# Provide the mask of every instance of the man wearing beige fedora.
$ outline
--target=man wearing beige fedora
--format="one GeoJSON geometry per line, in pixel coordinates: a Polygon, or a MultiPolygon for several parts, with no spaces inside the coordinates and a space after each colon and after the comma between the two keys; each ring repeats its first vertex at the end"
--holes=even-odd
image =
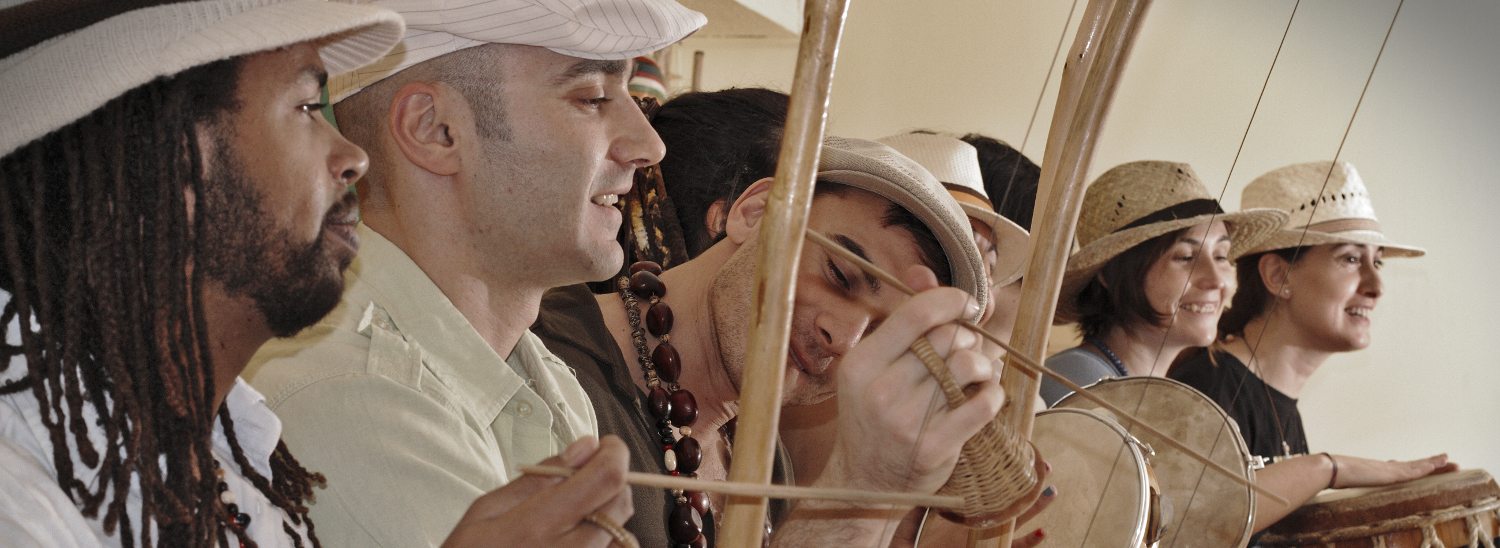
{"type": "Polygon", "coordinates": [[[332,309],[343,287],[340,273],[355,254],[354,201],[343,190],[365,172],[368,158],[321,119],[319,98],[322,79],[377,59],[399,39],[403,21],[390,11],[309,1],[223,0],[208,2],[18,2],[0,1],[0,120],[0,233],[6,346],[0,382],[0,545],[62,547],[255,545],[281,548],[318,544],[303,502],[319,478],[305,470],[279,440],[280,424],[255,391],[237,378],[256,348],[271,337],[293,334],[332,309]]]}
{"type": "Polygon", "coordinates": [[[368,4],[393,7],[409,20],[406,35],[390,54],[366,68],[329,81],[340,130],[370,152],[371,171],[357,186],[363,222],[356,229],[365,246],[344,277],[349,289],[331,316],[299,336],[265,346],[246,375],[286,423],[285,437],[307,465],[328,475],[328,488],[310,508],[326,546],[439,546],[476,496],[523,477],[516,468],[559,454],[588,456],[598,444],[601,454],[620,459],[596,490],[524,502],[497,520],[509,523],[508,536],[491,538],[498,545],[603,545],[632,512],[623,483],[625,449],[614,437],[596,441],[595,410],[570,370],[527,332],[545,289],[604,277],[616,271],[622,256],[613,239],[621,218],[614,198],[629,189],[634,169],[659,162],[663,148],[626,89],[631,59],[674,43],[705,24],[704,17],[669,0],[495,0],[464,2],[376,0],[368,4]],[[578,521],[587,514],[598,526],[578,521]]]}
{"type": "MultiPolygon", "coordinates": [[[[887,270],[921,280],[917,288],[946,285],[910,298],[821,247],[807,243],[800,261],[782,405],[807,405],[839,394],[839,427],[817,442],[828,446],[830,454],[814,485],[885,491],[933,492],[950,476],[962,444],[995,415],[1002,400],[991,364],[976,349],[978,341],[971,332],[936,331],[928,336],[936,345],[957,347],[949,361],[958,383],[976,385],[976,397],[958,408],[939,410],[923,425],[936,384],[907,349],[915,338],[947,319],[979,317],[985,293],[983,267],[962,211],[927,172],[888,147],[869,141],[829,137],[824,141],[809,226],[887,270]]],[[[581,284],[548,292],[535,332],[577,370],[600,412],[601,430],[619,434],[631,445],[633,466],[639,471],[717,479],[726,477],[745,356],[760,226],[773,182],[768,177],[752,184],[727,208],[723,237],[697,257],[664,272],[651,263],[636,263],[631,276],[616,281],[617,294],[592,295],[581,284]]],[[[896,531],[889,521],[903,516],[909,508],[864,509],[839,502],[804,501],[785,514],[774,511],[771,525],[777,546],[885,546],[896,531]]],[[[639,536],[679,545],[692,543],[700,534],[711,542],[724,506],[722,497],[689,492],[667,493],[636,490],[637,519],[630,523],[639,536]]]]}

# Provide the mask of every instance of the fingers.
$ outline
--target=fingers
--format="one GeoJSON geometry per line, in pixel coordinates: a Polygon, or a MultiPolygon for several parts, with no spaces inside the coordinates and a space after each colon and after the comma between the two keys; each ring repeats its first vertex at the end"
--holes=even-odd
{"type": "Polygon", "coordinates": [[[610,517],[620,517],[619,522],[623,523],[631,514],[629,490],[625,482],[625,475],[628,470],[628,449],[617,436],[607,436],[597,442],[598,447],[574,475],[563,482],[549,488],[546,493],[553,514],[559,526],[575,524],[585,516],[612,504],[620,495],[624,495],[625,512],[623,516],[615,515],[610,517]]]}
{"type": "Polygon", "coordinates": [[[587,514],[579,524],[563,538],[559,545],[566,546],[608,546],[612,543],[621,548],[639,548],[639,543],[632,534],[625,530],[623,526],[633,514],[633,502],[630,491],[626,489],[611,500],[601,509],[587,514]]]}
{"type": "Polygon", "coordinates": [[[1011,548],[1033,548],[1042,542],[1045,538],[1045,531],[1039,528],[1027,534],[1016,537],[1012,540],[1011,548]]]}
{"type": "Polygon", "coordinates": [[[1018,516],[1016,522],[1018,526],[1025,523],[1045,509],[1055,500],[1057,491],[1054,486],[1049,485],[1042,493],[1034,504],[1022,514],[1018,516]]]}

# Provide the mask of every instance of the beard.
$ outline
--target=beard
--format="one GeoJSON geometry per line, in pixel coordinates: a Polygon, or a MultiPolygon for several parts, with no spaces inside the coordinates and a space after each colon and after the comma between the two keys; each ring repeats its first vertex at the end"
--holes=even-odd
{"type": "MultiPolygon", "coordinates": [[[[290,230],[278,228],[273,217],[265,211],[261,195],[244,175],[243,165],[228,144],[220,142],[203,189],[205,224],[198,264],[207,278],[220,283],[229,297],[248,297],[264,318],[269,329],[275,337],[289,337],[318,322],[338,305],[344,288],[343,271],[352,261],[352,255],[337,256],[321,235],[310,242],[297,242],[290,230]]],[[[324,219],[324,229],[332,220],[341,219],[358,206],[354,194],[350,192],[332,206],[324,219]]]]}

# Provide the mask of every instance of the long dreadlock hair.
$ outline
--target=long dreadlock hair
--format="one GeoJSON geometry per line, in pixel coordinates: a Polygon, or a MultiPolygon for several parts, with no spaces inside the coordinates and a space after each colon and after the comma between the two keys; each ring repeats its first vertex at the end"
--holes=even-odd
{"type": "MultiPolygon", "coordinates": [[[[0,373],[15,379],[0,386],[0,395],[31,391],[50,437],[58,483],[87,517],[101,518],[106,534],[119,533],[123,546],[202,547],[227,544],[230,530],[247,546],[256,545],[220,505],[211,446],[214,384],[203,305],[204,269],[192,267],[203,252],[205,180],[198,129],[222,129],[238,106],[235,98],[243,56],[201,66],[132,89],[91,114],[0,159],[0,231],[4,231],[0,287],[12,294],[0,317],[0,324],[20,326],[20,346],[4,341],[0,373]],[[125,508],[133,477],[139,484],[142,501],[139,520],[133,523],[125,508]],[[99,472],[92,486],[77,478],[78,466],[99,472]],[[103,431],[103,448],[88,440],[91,422],[103,431]],[[7,370],[16,356],[25,356],[25,375],[7,370]],[[78,451],[78,462],[71,457],[69,438],[78,451]]],[[[272,478],[263,477],[250,465],[238,443],[227,407],[217,410],[235,460],[244,476],[289,516],[283,528],[301,545],[292,524],[305,524],[314,545],[318,545],[303,502],[323,476],[307,472],[279,442],[271,458],[272,478]]]]}

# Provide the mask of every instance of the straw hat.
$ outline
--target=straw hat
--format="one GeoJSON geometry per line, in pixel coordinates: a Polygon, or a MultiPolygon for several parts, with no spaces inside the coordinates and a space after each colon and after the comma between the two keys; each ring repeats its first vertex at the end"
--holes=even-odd
{"type": "Polygon", "coordinates": [[[329,80],[331,101],[337,102],[379,81],[414,65],[450,53],[488,43],[516,44],[543,47],[567,56],[598,60],[626,60],[662,49],[685,38],[707,23],[705,16],[671,0],[336,0],[347,3],[367,4],[392,9],[406,17],[408,31],[400,44],[380,61],[344,77],[329,80]]]}
{"type": "Polygon", "coordinates": [[[1287,212],[1269,208],[1254,208],[1226,214],[1188,164],[1149,160],[1121,164],[1102,174],[1086,191],[1076,232],[1080,249],[1070,257],[1062,285],[1055,321],[1060,324],[1078,321],[1075,298],[1106,263],[1123,252],[1152,238],[1214,220],[1225,221],[1231,241],[1230,260],[1236,258],[1275,233],[1284,225],[1288,217],[1287,212]]]}
{"type": "Polygon", "coordinates": [[[829,136],[824,139],[817,179],[840,183],[880,195],[915,215],[937,238],[948,260],[954,286],[973,295],[983,311],[988,295],[982,262],[965,213],[931,174],[921,166],[887,146],[877,142],[829,136]]]}
{"type": "Polygon", "coordinates": [[[1030,244],[1029,232],[997,213],[984,188],[977,152],[973,146],[953,137],[932,134],[910,133],[882,138],[876,141],[891,147],[927,169],[954,197],[967,215],[990,227],[997,250],[997,260],[992,276],[995,287],[1007,285],[1025,274],[1030,244]]]}
{"type": "Polygon", "coordinates": [[[1366,244],[1384,247],[1384,257],[1419,257],[1426,253],[1425,249],[1393,243],[1381,232],[1368,192],[1354,166],[1346,162],[1319,161],[1286,166],[1264,174],[1247,185],[1242,194],[1242,206],[1272,208],[1288,211],[1291,219],[1286,228],[1255,247],[1251,253],[1294,247],[1336,243],[1366,244]]]}
{"type": "Polygon", "coordinates": [[[382,56],[400,39],[404,26],[400,16],[385,9],[333,4],[317,0],[218,0],[170,3],[121,12],[120,2],[108,0],[63,2],[40,0],[27,3],[0,2],[6,9],[0,19],[0,88],[6,95],[0,106],[0,157],[86,116],[109,101],[152,80],[210,62],[314,40],[329,74],[353,70],[382,56]]]}

